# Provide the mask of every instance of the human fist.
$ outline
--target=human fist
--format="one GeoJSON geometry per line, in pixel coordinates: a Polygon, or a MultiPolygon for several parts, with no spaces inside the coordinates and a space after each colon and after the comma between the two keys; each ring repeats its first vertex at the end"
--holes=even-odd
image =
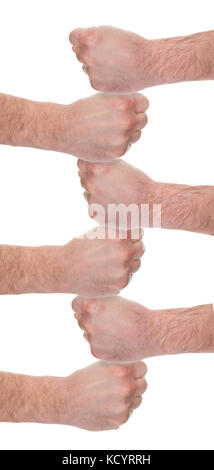
{"type": "Polygon", "coordinates": [[[140,237],[132,239],[131,234],[122,232],[115,232],[101,227],[97,227],[86,234],[83,237],[74,239],[62,248],[60,255],[59,278],[60,286],[56,291],[91,296],[97,296],[115,294],[120,292],[120,290],[127,286],[132,276],[140,267],[140,258],[144,252],[144,247],[140,237]]]}
{"type": "Polygon", "coordinates": [[[89,206],[89,216],[94,219],[99,223],[103,223],[103,211],[99,212],[95,207],[99,205],[103,208],[105,215],[105,223],[112,227],[116,225],[115,213],[111,210],[109,205],[116,205],[123,204],[127,209],[129,205],[134,204],[137,210],[137,214],[133,211],[133,217],[128,219],[126,214],[124,219],[120,218],[120,228],[125,228],[125,221],[128,227],[132,226],[134,228],[143,226],[143,220],[141,220],[141,205],[146,204],[153,204],[160,202],[160,185],[154,181],[148,176],[140,170],[121,160],[104,164],[83,162],[79,159],[78,163],[80,180],[82,185],[85,190],[84,194],[89,206]]]}
{"type": "Polygon", "coordinates": [[[79,61],[83,63],[83,69],[88,75],[92,86],[95,90],[109,92],[130,92],[139,90],[145,87],[151,81],[150,72],[148,67],[150,59],[150,46],[151,42],[134,33],[125,31],[117,28],[106,26],[101,27],[83,28],[78,28],[71,32],[69,38],[77,57],[79,61]]]}
{"type": "Polygon", "coordinates": [[[65,115],[65,132],[62,141],[64,152],[73,154],[83,160],[103,162],[113,160],[125,154],[130,145],[138,140],[141,135],[141,131],[147,123],[147,116],[145,113],[149,105],[148,99],[139,93],[123,96],[119,95],[107,95],[98,93],[90,97],[79,100],[66,108],[65,115]]]}
{"type": "Polygon", "coordinates": [[[63,393],[60,400],[60,413],[57,422],[74,426],[91,431],[100,431],[116,429],[128,420],[133,410],[137,408],[142,402],[141,396],[145,391],[148,386],[144,377],[147,371],[145,363],[140,362],[130,365],[107,364],[102,362],[98,362],[90,366],[76,372],[69,377],[65,379],[65,385],[61,389],[63,393]]]}
{"type": "Polygon", "coordinates": [[[77,297],[73,300],[72,305],[77,320],[80,328],[84,330],[84,337],[89,342],[92,354],[97,358],[107,361],[116,362],[130,362],[135,361],[149,357],[170,354],[213,352],[214,348],[213,332],[214,319],[213,305],[209,304],[190,308],[184,308],[161,310],[151,310],[142,305],[118,296],[110,296],[103,298],[89,298],[77,297]]]}
{"type": "Polygon", "coordinates": [[[77,297],[72,301],[72,307],[75,312],[75,317],[79,324],[80,328],[84,330],[84,336],[90,345],[92,354],[97,358],[107,361],[116,362],[129,362],[141,359],[149,353],[147,342],[147,338],[151,339],[154,331],[152,322],[154,319],[149,310],[137,303],[118,296],[110,296],[101,299],[77,297]]]}

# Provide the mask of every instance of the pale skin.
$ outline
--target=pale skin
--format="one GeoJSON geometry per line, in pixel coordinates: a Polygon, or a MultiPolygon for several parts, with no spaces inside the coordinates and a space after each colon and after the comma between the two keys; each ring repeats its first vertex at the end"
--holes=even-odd
{"type": "MultiPolygon", "coordinates": [[[[153,204],[161,204],[161,228],[183,230],[207,234],[214,235],[214,186],[195,186],[163,183],[152,180],[150,177],[140,170],[121,160],[110,163],[102,164],[96,164],[78,161],[78,164],[81,183],[85,190],[84,194],[89,206],[89,215],[97,221],[102,222],[99,218],[99,211],[93,211],[94,204],[102,206],[105,210],[106,218],[105,222],[111,226],[115,223],[109,214],[109,204],[123,204],[127,207],[131,204],[136,204],[139,208],[145,204],[149,204],[151,215],[153,204]]],[[[149,226],[153,227],[153,220],[150,216],[149,226]]],[[[139,215],[139,225],[141,225],[141,220],[139,215]]]]}
{"type": "Polygon", "coordinates": [[[72,306],[75,312],[75,317],[78,322],[80,327],[84,330],[84,337],[89,342],[92,354],[96,357],[106,361],[127,362],[134,361],[148,357],[170,354],[197,353],[209,353],[214,352],[214,314],[213,305],[205,305],[188,308],[184,308],[161,310],[151,310],[137,303],[118,296],[111,296],[100,299],[76,297],[72,302],[72,306]]]}
{"type": "Polygon", "coordinates": [[[127,234],[119,232],[111,234],[110,230],[105,232],[99,227],[74,240],[65,245],[60,246],[25,247],[7,246],[0,246],[0,294],[47,293],[72,293],[91,296],[116,294],[129,283],[132,276],[140,267],[140,259],[144,252],[144,246],[141,240],[141,235],[137,238],[131,238],[131,234],[124,238],[127,234]]]}
{"type": "Polygon", "coordinates": [[[127,93],[158,85],[187,81],[202,80],[214,80],[214,31],[204,32],[186,36],[162,39],[148,40],[137,34],[108,26],[87,28],[78,28],[71,32],[69,38],[78,59],[83,65],[83,69],[89,77],[91,85],[94,89],[99,91],[127,93]]]}
{"type": "Polygon", "coordinates": [[[137,141],[141,135],[141,131],[147,123],[147,116],[145,112],[149,105],[147,98],[138,93],[127,96],[96,94],[88,98],[79,100],[69,105],[62,105],[58,104],[32,101],[7,95],[0,94],[0,144],[29,147],[66,153],[88,161],[110,161],[125,154],[130,145],[137,141]]]}
{"type": "Polygon", "coordinates": [[[36,377],[0,372],[0,421],[18,423],[30,422],[68,425],[92,431],[100,431],[116,429],[128,420],[133,410],[139,407],[142,400],[141,396],[145,391],[147,387],[145,376],[147,370],[145,364],[141,362],[129,365],[109,364],[98,362],[88,367],[78,371],[67,377],[36,377]]]}

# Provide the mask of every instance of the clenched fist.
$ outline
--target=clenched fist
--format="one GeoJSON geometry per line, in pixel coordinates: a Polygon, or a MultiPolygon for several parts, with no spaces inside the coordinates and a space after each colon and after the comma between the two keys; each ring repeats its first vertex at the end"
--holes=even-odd
{"type": "Polygon", "coordinates": [[[154,181],[150,177],[140,170],[120,159],[116,161],[102,164],[78,161],[79,173],[81,183],[85,190],[84,194],[89,206],[89,215],[99,223],[103,225],[103,218],[110,227],[116,226],[121,229],[127,228],[148,227],[159,227],[171,229],[185,230],[213,235],[214,233],[214,186],[192,186],[180,184],[165,183],[154,181]],[[123,215],[119,219],[115,217],[116,211],[120,212],[123,215]],[[125,210],[121,211],[121,204],[125,210]]]}
{"type": "Polygon", "coordinates": [[[88,161],[110,161],[125,154],[129,146],[140,138],[142,129],[147,124],[147,117],[145,113],[149,104],[147,98],[138,93],[129,96],[96,94],[88,98],[82,99],[68,105],[52,103],[41,103],[0,94],[0,144],[30,147],[66,153],[88,161]]]}
{"type": "Polygon", "coordinates": [[[57,377],[45,376],[37,377],[0,372],[1,399],[0,404],[0,422],[14,422],[18,423],[31,422],[68,425],[92,431],[100,431],[116,429],[128,420],[133,410],[139,406],[142,400],[141,396],[145,391],[147,387],[145,376],[147,370],[145,364],[141,362],[130,365],[109,364],[98,362],[93,365],[78,371],[66,377],[57,377]]]}
{"type": "Polygon", "coordinates": [[[127,234],[110,232],[102,228],[97,228],[85,234],[81,239],[76,238],[62,248],[60,259],[60,292],[74,293],[91,296],[98,295],[107,295],[119,293],[120,290],[127,286],[132,276],[140,267],[140,258],[144,252],[144,247],[140,238],[136,239],[127,238],[126,240],[119,237],[127,234]]]}
{"type": "Polygon", "coordinates": [[[84,330],[84,336],[90,345],[92,354],[97,358],[108,361],[115,362],[128,362],[142,359],[148,352],[148,345],[144,343],[147,337],[152,338],[154,331],[154,323],[153,325],[154,316],[149,315],[149,310],[143,307],[135,302],[127,300],[119,296],[111,296],[100,299],[77,297],[72,301],[72,307],[75,312],[75,317],[79,324],[80,328],[84,330]]]}
{"type": "Polygon", "coordinates": [[[150,42],[135,33],[125,31],[117,28],[106,26],[101,27],[83,28],[79,28],[71,32],[69,39],[73,46],[73,50],[76,54],[79,61],[83,63],[83,70],[88,74],[92,87],[96,90],[108,92],[129,92],[139,90],[146,86],[146,75],[150,76],[148,68],[144,77],[144,68],[150,59],[150,42]]]}
{"type": "Polygon", "coordinates": [[[62,143],[65,152],[70,153],[84,160],[101,162],[110,161],[125,154],[129,146],[140,138],[142,130],[147,123],[147,116],[145,113],[149,105],[147,98],[138,93],[124,96],[96,94],[91,97],[80,100],[69,106],[65,112],[66,122],[66,131],[62,143]]]}
{"type": "Polygon", "coordinates": [[[88,203],[89,207],[89,213],[90,217],[95,219],[98,223],[103,223],[102,216],[102,212],[97,211],[95,206],[100,205],[103,209],[105,213],[105,222],[110,226],[116,225],[115,213],[110,210],[111,205],[117,205],[122,204],[126,209],[130,205],[135,204],[137,211],[137,215],[136,219],[120,218],[120,228],[124,228],[124,223],[127,222],[127,226],[135,228],[141,226],[141,213],[140,209],[142,204],[150,204],[161,202],[161,196],[160,185],[152,180],[152,179],[140,170],[121,160],[104,164],[84,162],[79,159],[78,165],[81,184],[85,190],[84,196],[88,203]]]}
{"type": "MultiPolygon", "coordinates": [[[[64,412],[60,418],[62,423],[93,431],[98,431],[115,429],[126,422],[129,418],[133,410],[140,405],[142,400],[141,396],[145,391],[148,386],[144,377],[147,370],[145,364],[140,362],[132,365],[109,365],[98,361],[98,363],[76,372],[66,379],[64,391],[65,406],[60,405],[64,412]]],[[[64,403],[61,399],[61,404],[64,403]]]]}
{"type": "Polygon", "coordinates": [[[107,361],[116,362],[127,362],[136,361],[148,357],[171,354],[206,352],[214,352],[214,316],[213,305],[205,305],[188,308],[184,308],[161,310],[151,310],[140,304],[118,296],[111,296],[103,298],[88,298],[76,297],[71,304],[75,313],[75,317],[79,324],[80,328],[84,330],[84,337],[89,342],[92,354],[97,358],[107,361]]]}
{"type": "Polygon", "coordinates": [[[83,69],[88,75],[92,86],[95,90],[109,92],[131,92],[157,85],[186,81],[214,79],[214,63],[213,59],[214,47],[214,31],[209,31],[188,36],[149,40],[137,34],[113,27],[106,26],[87,28],[79,28],[71,32],[69,37],[78,60],[83,63],[83,69]]]}

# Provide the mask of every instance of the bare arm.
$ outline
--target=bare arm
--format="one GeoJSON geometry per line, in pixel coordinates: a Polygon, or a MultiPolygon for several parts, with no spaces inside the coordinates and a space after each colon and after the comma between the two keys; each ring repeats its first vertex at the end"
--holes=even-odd
{"type": "Polygon", "coordinates": [[[60,405],[60,389],[63,389],[63,379],[51,377],[35,377],[4,372],[0,372],[0,422],[7,422],[57,422],[58,415],[57,411],[60,405]]]}
{"type": "Polygon", "coordinates": [[[109,208],[109,204],[123,204],[127,207],[131,204],[136,205],[139,209],[139,219],[132,219],[133,227],[140,226],[155,226],[153,214],[157,211],[155,205],[159,205],[158,210],[161,215],[161,228],[185,230],[207,234],[214,235],[214,186],[193,186],[163,183],[154,181],[147,175],[140,170],[130,165],[124,161],[120,160],[106,164],[90,163],[79,160],[78,163],[81,182],[86,191],[85,196],[89,204],[89,208],[89,214],[93,217],[93,212],[90,208],[93,208],[93,204],[98,204],[104,208],[109,225],[115,226],[116,220],[111,214],[109,208]],[[148,207],[151,215],[150,219],[145,221],[144,213],[147,213],[148,207]],[[148,206],[146,209],[144,205],[148,206]]]}
{"type": "Polygon", "coordinates": [[[130,365],[115,365],[98,362],[93,365],[78,371],[67,377],[36,377],[0,372],[0,422],[11,422],[15,423],[30,422],[70,425],[93,431],[100,430],[115,429],[128,420],[132,410],[141,404],[141,397],[147,386],[145,379],[146,369],[145,364],[140,362],[130,365]],[[97,395],[101,398],[96,400],[97,395]]]}
{"type": "Polygon", "coordinates": [[[156,183],[156,193],[154,203],[159,200],[158,204],[161,204],[161,224],[162,228],[185,230],[195,232],[214,235],[214,186],[189,186],[185,185],[156,183]]]}
{"type": "MultiPolygon", "coordinates": [[[[27,247],[2,245],[0,248],[0,294],[13,294],[36,293],[54,292],[60,289],[60,260],[63,256],[63,247],[50,247],[46,246],[40,247],[27,247]]],[[[70,261],[72,265],[72,259],[70,256],[70,261]]]]}
{"type": "Polygon", "coordinates": [[[74,239],[66,245],[60,246],[27,247],[5,246],[0,246],[0,294],[46,293],[73,293],[85,295],[106,295],[117,293],[128,284],[132,273],[137,271],[140,266],[140,257],[144,254],[142,240],[120,239],[118,234],[113,234],[114,238],[108,239],[108,234],[98,227],[80,238],[74,239]]]}
{"type": "Polygon", "coordinates": [[[108,26],[102,26],[98,28],[79,28],[70,33],[70,40],[79,60],[84,63],[83,69],[89,76],[92,87],[100,91],[113,92],[131,92],[157,85],[186,81],[214,79],[214,31],[203,32],[187,36],[153,40],[148,40],[137,34],[108,26]]]}
{"type": "Polygon", "coordinates": [[[192,308],[183,308],[164,310],[151,310],[137,303],[118,296],[112,296],[100,299],[96,298],[91,299],[83,297],[76,297],[73,301],[72,306],[75,312],[75,316],[80,326],[85,332],[85,337],[89,341],[92,353],[95,357],[105,360],[118,362],[129,361],[133,361],[148,357],[170,354],[193,353],[203,353],[214,352],[214,314],[213,305],[208,305],[196,306],[192,308]]]}
{"type": "MultiPolygon", "coordinates": [[[[152,321],[154,326],[153,331],[153,345],[159,348],[159,353],[162,354],[198,353],[208,353],[214,352],[214,312],[212,303],[207,305],[197,306],[190,308],[184,308],[150,311],[150,318],[152,321]],[[154,314],[153,320],[151,319],[154,314]]],[[[142,318],[142,327],[144,319],[149,321],[149,315],[144,312],[142,318]]],[[[152,347],[149,345],[147,337],[147,346],[152,356],[152,347]]],[[[145,336],[149,334],[147,328],[145,336]]]]}
{"type": "Polygon", "coordinates": [[[147,41],[146,47],[142,49],[142,83],[144,83],[144,87],[162,84],[167,84],[186,81],[205,80],[210,80],[214,79],[214,31],[208,31],[187,36],[147,41]]]}
{"type": "Polygon", "coordinates": [[[32,101],[7,95],[0,94],[0,144],[18,146],[30,147],[61,152],[73,155],[89,161],[110,161],[124,154],[127,150],[129,144],[137,141],[141,134],[140,130],[147,124],[147,118],[145,112],[149,105],[148,100],[142,95],[138,94],[130,96],[110,96],[99,94],[80,100],[69,105],[65,105],[32,101]]]}
{"type": "Polygon", "coordinates": [[[66,106],[49,103],[37,102],[8,95],[0,94],[0,144],[38,148],[40,149],[53,150],[55,149],[59,138],[60,128],[60,123],[62,124],[63,111],[65,115],[66,106]]]}

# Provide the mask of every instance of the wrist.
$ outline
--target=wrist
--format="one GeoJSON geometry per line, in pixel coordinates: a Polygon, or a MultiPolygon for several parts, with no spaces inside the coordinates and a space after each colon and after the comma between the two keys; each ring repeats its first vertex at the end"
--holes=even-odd
{"type": "Polygon", "coordinates": [[[41,102],[35,102],[29,101],[27,104],[27,119],[30,123],[29,128],[28,139],[26,139],[26,146],[27,146],[44,150],[57,151],[64,151],[63,147],[66,133],[66,127],[67,123],[66,120],[67,106],[53,103],[41,102]]]}
{"type": "Polygon", "coordinates": [[[79,397],[80,389],[79,391],[78,381],[76,381],[76,372],[70,376],[66,377],[32,377],[30,385],[31,395],[32,398],[29,413],[29,417],[28,421],[40,423],[53,424],[75,425],[78,418],[78,414],[81,407],[81,403],[79,403],[79,397]]]}
{"type": "Polygon", "coordinates": [[[161,228],[184,230],[212,235],[214,234],[214,220],[213,216],[214,200],[214,194],[213,187],[209,186],[193,186],[173,184],[163,183],[159,183],[158,186],[159,198],[159,202],[161,205],[161,228]]]}
{"type": "Polygon", "coordinates": [[[15,294],[32,293],[51,293],[60,292],[60,286],[62,274],[61,269],[61,261],[63,257],[63,247],[59,246],[42,246],[40,247],[18,247],[20,255],[22,277],[21,281],[16,283],[17,287],[13,290],[15,294]]]}
{"type": "Polygon", "coordinates": [[[210,32],[200,33],[189,36],[178,37],[153,40],[149,41],[146,49],[147,53],[145,64],[146,68],[146,74],[150,82],[145,86],[149,86],[174,83],[185,81],[190,81],[210,79],[214,79],[214,66],[210,58],[213,57],[214,51],[214,31],[208,31],[210,32]]]}
{"type": "Polygon", "coordinates": [[[26,376],[22,375],[19,380],[20,384],[20,390],[19,394],[20,406],[17,407],[16,414],[12,420],[15,422],[31,422],[52,424],[56,424],[60,423],[60,417],[64,404],[65,379],[58,377],[38,377],[26,376]]]}
{"type": "Polygon", "coordinates": [[[199,353],[214,352],[214,317],[213,304],[204,305],[191,308],[167,310],[163,311],[157,311],[156,313],[159,317],[160,345],[162,350],[161,354],[199,353]]]}
{"type": "MultiPolygon", "coordinates": [[[[80,276],[79,261],[79,253],[78,246],[76,250],[75,240],[73,240],[64,246],[46,246],[31,248],[29,252],[28,261],[29,270],[31,273],[30,280],[33,285],[33,292],[42,293],[76,293],[75,288],[80,276]]],[[[30,285],[29,292],[32,292],[30,285]]]]}

